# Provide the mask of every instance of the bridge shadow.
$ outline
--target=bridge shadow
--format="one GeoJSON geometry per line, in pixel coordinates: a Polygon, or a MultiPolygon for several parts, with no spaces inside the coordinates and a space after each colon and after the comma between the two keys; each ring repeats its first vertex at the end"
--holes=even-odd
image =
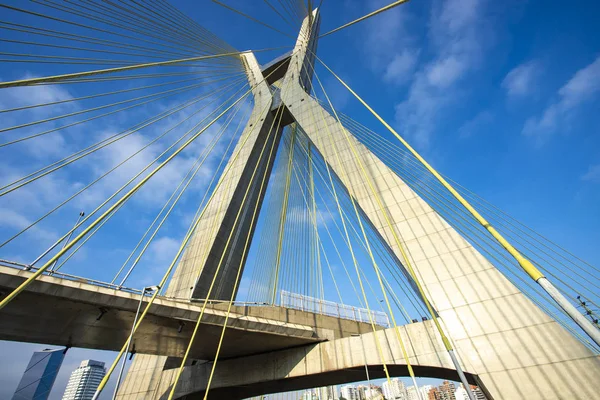
{"type": "MultiPolygon", "coordinates": [[[[210,389],[209,394],[211,398],[220,399],[242,399],[262,395],[301,390],[333,385],[338,385],[367,380],[365,367],[363,366],[299,377],[279,379],[267,382],[260,382],[252,384],[228,387],[210,389]]],[[[415,374],[419,377],[459,381],[459,378],[455,370],[437,367],[413,366],[415,374]]],[[[391,377],[409,377],[408,368],[404,365],[387,365],[388,372],[391,377]]],[[[382,365],[368,365],[369,379],[375,379],[387,378],[382,365]]],[[[189,400],[203,399],[205,395],[205,390],[194,392],[177,398],[189,400]]],[[[470,384],[477,385],[482,384],[475,374],[465,373],[470,384]]],[[[161,397],[161,400],[166,400],[169,392],[161,397]]]]}

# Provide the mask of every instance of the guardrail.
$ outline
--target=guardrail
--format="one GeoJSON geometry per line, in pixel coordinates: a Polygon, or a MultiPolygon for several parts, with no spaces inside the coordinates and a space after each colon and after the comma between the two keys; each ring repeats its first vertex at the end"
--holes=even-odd
{"type": "Polygon", "coordinates": [[[361,322],[370,323],[372,318],[374,324],[388,328],[390,325],[389,319],[387,314],[379,311],[375,311],[319,299],[282,290],[280,294],[280,305],[284,307],[336,317],[361,322]]]}
{"type": "MultiPolygon", "coordinates": [[[[48,276],[53,276],[64,279],[93,285],[137,294],[141,294],[143,290],[121,286],[114,284],[83,277],[61,272],[50,271],[46,271],[42,274],[48,276]]],[[[28,271],[34,272],[38,270],[37,267],[17,262],[1,259],[0,260],[0,265],[7,267],[28,271]]]]}
{"type": "MultiPolygon", "coordinates": [[[[325,315],[361,322],[370,323],[372,318],[374,324],[385,327],[390,327],[388,315],[385,313],[319,299],[312,297],[286,291],[281,291],[280,298],[280,306],[325,315]]],[[[52,276],[68,280],[85,283],[101,287],[137,294],[142,294],[142,290],[105,282],[61,272],[47,271],[43,275],[52,276]]],[[[33,272],[37,270],[37,267],[13,261],[0,259],[0,265],[12,268],[33,272]]],[[[273,306],[268,303],[256,302],[234,301],[233,305],[244,306],[273,306]]],[[[197,299],[181,298],[169,296],[159,296],[166,299],[189,302],[203,302],[205,299],[197,299]]],[[[229,303],[229,301],[208,299],[208,303],[211,304],[229,303]]]]}

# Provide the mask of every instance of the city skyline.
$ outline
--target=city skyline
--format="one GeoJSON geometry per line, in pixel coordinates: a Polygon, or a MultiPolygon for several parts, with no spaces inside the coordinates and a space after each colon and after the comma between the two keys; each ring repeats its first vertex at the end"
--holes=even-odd
{"type": "MultiPolygon", "coordinates": [[[[11,362],[12,368],[4,370],[0,377],[0,399],[11,399],[17,387],[21,376],[26,368],[32,353],[49,347],[53,350],[57,350],[64,351],[64,348],[57,348],[54,346],[45,346],[37,344],[10,342],[2,342],[5,343],[10,343],[0,355],[0,364],[5,365],[11,362]]],[[[48,400],[62,400],[66,388],[71,374],[81,364],[82,360],[92,359],[106,363],[111,362],[115,356],[115,352],[76,348],[70,348],[66,353],[53,385],[51,392],[49,394],[48,400]]],[[[108,400],[112,398],[112,394],[114,389],[115,379],[111,379],[108,384],[106,392],[102,393],[99,400],[108,400]]],[[[128,363],[125,372],[130,367],[128,363]]]]}
{"type": "MultiPolygon", "coordinates": [[[[439,379],[417,378],[417,389],[413,384],[412,380],[408,377],[391,377],[389,381],[385,378],[381,378],[315,388],[303,390],[265,395],[250,398],[250,400],[468,400],[467,392],[460,382],[439,379]]],[[[470,387],[477,400],[486,400],[485,394],[478,387],[471,385],[470,387]]]]}

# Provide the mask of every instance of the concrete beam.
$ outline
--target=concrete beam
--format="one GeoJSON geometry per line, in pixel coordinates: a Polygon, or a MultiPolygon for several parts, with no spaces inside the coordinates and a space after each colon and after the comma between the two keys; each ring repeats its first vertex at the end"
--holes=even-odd
{"type": "MultiPolygon", "coordinates": [[[[125,342],[129,333],[140,295],[46,275],[42,275],[23,293],[1,312],[0,339],[107,350],[118,350],[125,342]]],[[[221,357],[231,357],[268,352],[346,336],[371,330],[369,324],[279,307],[265,306],[234,306],[229,318],[227,336],[221,357]]],[[[138,353],[181,357],[188,343],[193,326],[199,315],[202,303],[197,303],[160,297],[155,301],[134,339],[135,348],[138,353]],[[181,323],[185,324],[180,334],[178,331],[181,323]]],[[[191,358],[209,360],[213,358],[226,314],[225,304],[211,304],[207,308],[203,317],[198,340],[192,349],[191,358]]],[[[31,272],[0,266],[0,292],[7,294],[30,276],[31,272]]]]}
{"type": "MultiPolygon", "coordinates": [[[[210,389],[210,394],[216,398],[241,399],[256,395],[303,389],[334,384],[341,384],[366,379],[365,365],[367,365],[371,379],[385,378],[380,352],[380,347],[383,354],[383,359],[392,376],[406,376],[408,372],[394,328],[341,339],[265,354],[219,361],[210,389]],[[244,374],[239,374],[239,369],[243,366],[253,366],[253,368],[244,368],[244,374]]],[[[406,346],[410,361],[419,376],[452,379],[457,379],[455,371],[436,330],[431,320],[399,327],[399,332],[406,346]]],[[[178,386],[177,396],[181,398],[194,399],[203,397],[212,363],[187,367],[178,386]]],[[[469,379],[475,384],[477,379],[468,372],[469,379]]]]}

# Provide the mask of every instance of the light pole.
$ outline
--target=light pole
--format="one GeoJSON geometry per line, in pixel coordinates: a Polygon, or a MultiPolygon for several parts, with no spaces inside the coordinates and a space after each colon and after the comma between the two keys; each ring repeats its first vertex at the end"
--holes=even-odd
{"type": "MultiPolygon", "coordinates": [[[[73,228],[64,242],[62,248],[63,249],[66,247],[72,236],[74,232],[76,227],[78,226],[81,219],[85,214],[84,211],[80,211],[78,219],[73,228]]],[[[58,260],[57,258],[49,269],[49,273],[51,274],[56,266],[58,260]]]]}
{"type": "Polygon", "coordinates": [[[369,389],[371,385],[370,380],[367,363],[366,352],[362,339],[362,336],[359,334],[351,334],[352,337],[356,337],[360,338],[361,342],[361,346],[363,351],[363,359],[365,367],[366,376],[368,384],[369,389]]]}
{"type": "Polygon", "coordinates": [[[129,337],[128,337],[126,349],[127,350],[123,355],[123,357],[119,373],[115,387],[112,399],[115,400],[122,377],[124,370],[127,358],[127,354],[129,350],[133,336],[138,316],[140,312],[144,297],[146,293],[155,291],[159,290],[159,286],[152,286],[148,287],[144,287],[142,292],[135,316],[133,322],[129,337]]]}

